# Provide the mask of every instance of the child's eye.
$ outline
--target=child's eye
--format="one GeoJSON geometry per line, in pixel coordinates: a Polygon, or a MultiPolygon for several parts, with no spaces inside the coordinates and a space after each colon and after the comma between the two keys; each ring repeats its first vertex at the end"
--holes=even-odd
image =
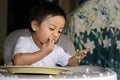
{"type": "Polygon", "coordinates": [[[54,30],[54,28],[49,28],[50,30],[54,30]]]}
{"type": "Polygon", "coordinates": [[[58,33],[62,33],[62,31],[58,31],[58,33]]]}

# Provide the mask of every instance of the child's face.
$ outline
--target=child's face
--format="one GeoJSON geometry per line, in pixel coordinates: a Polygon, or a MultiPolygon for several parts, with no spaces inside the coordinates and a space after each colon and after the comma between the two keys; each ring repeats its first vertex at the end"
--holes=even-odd
{"type": "Polygon", "coordinates": [[[55,43],[59,38],[61,33],[62,32],[65,25],[65,19],[61,16],[55,16],[51,17],[53,16],[49,16],[47,17],[46,17],[42,23],[40,24],[42,25],[36,25],[34,28],[32,27],[34,31],[35,37],[36,40],[34,41],[40,42],[38,43],[44,44],[48,42],[50,40],[48,39],[53,39],[55,43]]]}

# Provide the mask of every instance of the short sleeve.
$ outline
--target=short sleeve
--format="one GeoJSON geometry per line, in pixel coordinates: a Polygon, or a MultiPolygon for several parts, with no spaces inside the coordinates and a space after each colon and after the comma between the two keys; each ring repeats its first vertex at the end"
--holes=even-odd
{"type": "Polygon", "coordinates": [[[14,55],[13,56],[18,53],[23,53],[30,52],[28,53],[38,51],[39,49],[34,43],[31,36],[27,36],[29,37],[20,37],[17,42],[14,50],[14,55]]]}

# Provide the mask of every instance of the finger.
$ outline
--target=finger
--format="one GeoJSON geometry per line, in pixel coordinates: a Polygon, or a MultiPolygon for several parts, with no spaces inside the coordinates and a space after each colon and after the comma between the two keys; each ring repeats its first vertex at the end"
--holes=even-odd
{"type": "Polygon", "coordinates": [[[83,58],[87,55],[87,53],[85,54],[86,53],[83,53],[80,55],[82,59],[83,58]]]}
{"type": "Polygon", "coordinates": [[[48,44],[50,45],[54,45],[54,40],[51,38],[49,38],[48,44]]]}

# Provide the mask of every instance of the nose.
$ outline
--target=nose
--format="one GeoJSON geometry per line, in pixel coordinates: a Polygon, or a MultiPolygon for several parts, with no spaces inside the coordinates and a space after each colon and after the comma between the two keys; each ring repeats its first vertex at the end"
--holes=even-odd
{"type": "Polygon", "coordinates": [[[57,32],[56,30],[53,34],[53,35],[55,38],[59,36],[58,30],[57,32]]]}

